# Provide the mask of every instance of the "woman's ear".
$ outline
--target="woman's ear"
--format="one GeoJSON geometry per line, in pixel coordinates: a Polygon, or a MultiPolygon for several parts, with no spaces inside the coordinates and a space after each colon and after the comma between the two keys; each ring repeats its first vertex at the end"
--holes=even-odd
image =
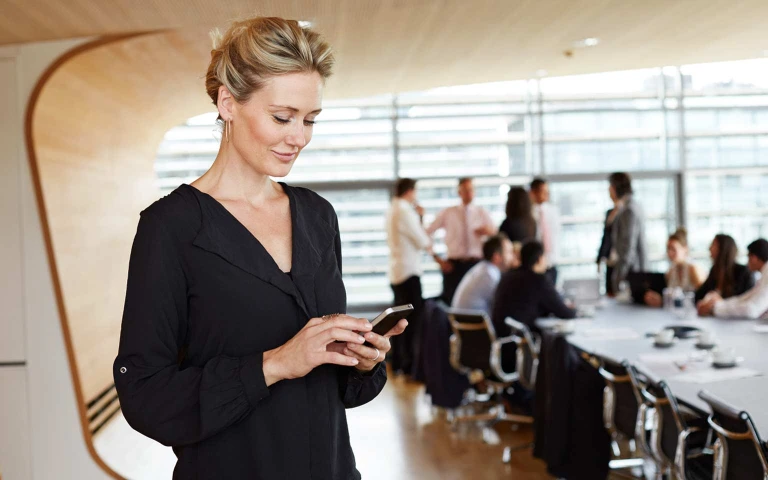
{"type": "Polygon", "coordinates": [[[231,93],[226,86],[222,85],[218,88],[217,106],[220,117],[225,121],[231,121],[234,113],[235,100],[231,93]]]}

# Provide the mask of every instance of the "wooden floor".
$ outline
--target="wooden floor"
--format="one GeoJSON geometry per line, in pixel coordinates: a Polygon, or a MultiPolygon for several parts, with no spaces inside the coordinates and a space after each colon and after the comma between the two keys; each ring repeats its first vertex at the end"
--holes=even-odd
{"type": "MultiPolygon", "coordinates": [[[[467,423],[452,431],[443,414],[429,405],[422,385],[391,377],[383,392],[368,405],[347,411],[351,438],[359,469],[364,480],[438,480],[553,479],[545,471],[544,463],[531,457],[530,449],[513,453],[511,464],[505,465],[500,461],[504,445],[517,445],[530,442],[532,438],[531,427],[523,427],[514,433],[508,424],[497,425],[496,429],[501,441],[499,445],[488,445],[482,442],[481,429],[467,423]]],[[[132,431],[121,415],[117,416],[96,438],[97,452],[117,471],[130,480],[170,480],[175,459],[172,451],[132,431]]]]}

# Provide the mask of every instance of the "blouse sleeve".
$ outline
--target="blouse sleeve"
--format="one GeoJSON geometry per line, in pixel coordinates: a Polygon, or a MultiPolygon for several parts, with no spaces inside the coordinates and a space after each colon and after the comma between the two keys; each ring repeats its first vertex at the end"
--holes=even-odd
{"type": "MultiPolygon", "coordinates": [[[[343,403],[346,408],[353,408],[367,403],[374,399],[381,391],[386,383],[387,379],[387,375],[384,362],[380,362],[369,372],[361,372],[353,367],[338,367],[339,371],[339,392],[343,403]]],[[[340,233],[336,215],[334,213],[334,225],[336,232],[334,244],[335,251],[339,272],[342,273],[342,259],[340,233]]]]}
{"type": "Polygon", "coordinates": [[[127,288],[118,356],[113,364],[113,376],[124,416],[133,429],[167,446],[178,446],[197,443],[244,419],[259,402],[269,395],[262,369],[262,352],[255,352],[245,357],[216,356],[202,366],[180,368],[180,359],[187,327],[187,299],[186,280],[177,245],[159,219],[146,211],[140,219],[130,258],[127,288]]]}

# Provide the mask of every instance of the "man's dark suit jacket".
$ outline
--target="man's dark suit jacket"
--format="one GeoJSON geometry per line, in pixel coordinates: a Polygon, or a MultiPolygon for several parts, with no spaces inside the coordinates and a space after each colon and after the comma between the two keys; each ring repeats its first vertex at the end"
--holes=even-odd
{"type": "Polygon", "coordinates": [[[536,319],[552,314],[560,318],[567,319],[576,318],[576,311],[566,306],[554,286],[545,275],[538,274],[528,269],[520,268],[505,273],[502,277],[496,291],[492,319],[498,337],[506,336],[510,333],[509,328],[504,322],[507,316],[527,325],[533,331],[539,331],[535,326],[536,319]]]}

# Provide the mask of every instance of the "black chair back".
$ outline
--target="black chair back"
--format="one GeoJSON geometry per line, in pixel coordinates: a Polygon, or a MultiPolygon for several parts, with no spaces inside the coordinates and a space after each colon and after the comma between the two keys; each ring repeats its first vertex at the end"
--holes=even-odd
{"type": "Polygon", "coordinates": [[[452,352],[452,366],[463,373],[469,373],[468,370],[480,370],[487,375],[491,375],[491,347],[496,338],[495,331],[489,318],[484,312],[478,311],[450,309],[447,314],[454,334],[452,352]]]}
{"type": "Polygon", "coordinates": [[[698,396],[709,405],[712,412],[708,422],[717,436],[715,447],[715,480],[740,480],[768,478],[768,462],[766,448],[759,436],[752,420],[748,413],[728,404],[716,397],[705,391],[701,391],[698,396]]]}
{"type": "Polygon", "coordinates": [[[607,393],[605,419],[609,429],[614,429],[625,438],[634,439],[639,407],[639,401],[633,388],[627,367],[607,359],[602,359],[599,372],[606,382],[607,393]]]}

